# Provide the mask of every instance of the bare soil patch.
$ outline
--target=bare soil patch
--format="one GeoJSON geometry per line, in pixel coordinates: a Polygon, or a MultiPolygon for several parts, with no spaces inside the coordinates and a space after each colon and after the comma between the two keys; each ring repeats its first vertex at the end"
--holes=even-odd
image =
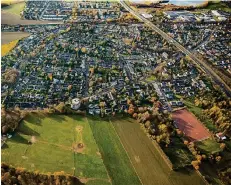
{"type": "Polygon", "coordinates": [[[84,143],[74,143],[73,146],[73,151],[76,153],[80,153],[84,154],[85,147],[84,143]]]}
{"type": "Polygon", "coordinates": [[[83,129],[83,127],[78,125],[79,126],[75,126],[77,127],[75,128],[78,133],[82,133],[83,129]]]}
{"type": "Polygon", "coordinates": [[[45,24],[63,24],[63,22],[58,21],[54,22],[56,21],[51,22],[53,21],[48,21],[32,20],[26,20],[22,19],[18,16],[14,14],[7,12],[1,12],[1,24],[17,25],[19,24],[24,25],[28,25],[45,24]]]}
{"type": "Polygon", "coordinates": [[[2,32],[1,35],[1,45],[10,43],[12,41],[24,38],[30,36],[30,34],[25,32],[2,32]]]}
{"type": "Polygon", "coordinates": [[[139,156],[136,156],[134,157],[136,162],[139,163],[140,163],[140,159],[139,156]]]}

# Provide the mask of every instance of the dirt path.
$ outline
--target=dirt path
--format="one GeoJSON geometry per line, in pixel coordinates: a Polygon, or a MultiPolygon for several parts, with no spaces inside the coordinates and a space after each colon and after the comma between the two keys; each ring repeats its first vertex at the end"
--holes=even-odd
{"type": "Polygon", "coordinates": [[[80,181],[85,184],[90,181],[96,181],[97,180],[111,183],[111,180],[109,179],[95,178],[80,178],[80,181]]]}
{"type": "Polygon", "coordinates": [[[56,146],[65,150],[72,151],[73,149],[73,148],[68,146],[55,144],[54,143],[50,143],[46,141],[37,140],[38,143],[41,143],[51,145],[56,146]]]}

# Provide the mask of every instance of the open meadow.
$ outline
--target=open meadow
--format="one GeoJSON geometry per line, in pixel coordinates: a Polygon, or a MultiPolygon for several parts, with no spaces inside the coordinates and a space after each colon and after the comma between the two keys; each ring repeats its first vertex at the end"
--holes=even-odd
{"type": "Polygon", "coordinates": [[[7,141],[5,148],[2,149],[2,161],[17,167],[21,167],[31,171],[38,171],[42,173],[51,173],[64,171],[64,173],[76,176],[83,182],[89,184],[102,184],[109,185],[111,184],[98,147],[92,134],[91,129],[85,117],[75,116],[49,115],[51,116],[34,113],[26,117],[25,121],[21,123],[17,133],[12,138],[7,141]]]}

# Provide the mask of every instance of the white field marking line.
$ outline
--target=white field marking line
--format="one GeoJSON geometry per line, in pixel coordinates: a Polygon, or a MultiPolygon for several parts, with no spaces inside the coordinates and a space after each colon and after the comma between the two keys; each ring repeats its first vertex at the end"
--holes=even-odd
{"type": "MultiPolygon", "coordinates": [[[[102,162],[108,177],[108,180],[110,183],[112,185],[112,181],[110,176],[108,172],[108,169],[107,169],[103,159],[102,156],[100,157],[102,161],[102,162]]],[[[99,150],[101,156],[101,153],[99,149],[98,143],[96,141],[94,135],[92,131],[92,129],[90,125],[87,117],[85,117],[86,120],[90,129],[94,140],[97,147],[98,147],[98,152],[99,150]]]]}
{"type": "Polygon", "coordinates": [[[113,124],[109,118],[109,122],[111,123],[116,134],[119,139],[120,142],[123,148],[124,149],[129,160],[137,176],[142,185],[144,185],[137,172],[132,162],[130,157],[129,157],[128,153],[123,144],[120,138],[120,137],[117,132],[113,124]]]}

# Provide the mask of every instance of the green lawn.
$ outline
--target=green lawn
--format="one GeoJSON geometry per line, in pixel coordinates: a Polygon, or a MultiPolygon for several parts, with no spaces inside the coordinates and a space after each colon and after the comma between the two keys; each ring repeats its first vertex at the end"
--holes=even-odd
{"type": "Polygon", "coordinates": [[[104,163],[107,168],[109,174],[111,178],[112,182],[113,185],[141,185],[141,184],[127,156],[125,151],[122,146],[118,137],[111,123],[106,120],[101,119],[96,117],[90,117],[92,118],[88,118],[89,123],[91,127],[93,134],[98,145],[104,161],[104,163]]]}
{"type": "Polygon", "coordinates": [[[156,79],[155,75],[153,75],[149,76],[146,80],[149,82],[153,82],[152,81],[156,80],[156,79]]]}
{"type": "Polygon", "coordinates": [[[204,117],[201,116],[205,113],[202,112],[202,108],[196,106],[195,104],[188,100],[184,100],[184,104],[186,105],[190,112],[192,112],[206,127],[212,132],[216,132],[217,130],[216,126],[214,125],[212,120],[208,118],[204,117]]]}
{"type": "Polygon", "coordinates": [[[96,143],[87,120],[85,117],[75,116],[70,116],[54,115],[46,116],[39,114],[32,113],[20,125],[18,134],[15,134],[12,138],[8,140],[4,149],[2,149],[2,161],[17,167],[22,167],[32,171],[38,171],[44,173],[50,172],[53,173],[59,171],[63,171],[67,174],[75,175],[80,178],[89,179],[92,185],[94,181],[97,180],[96,185],[99,181],[109,185],[109,178],[107,174],[106,168],[103,163],[99,149],[96,143]],[[84,143],[84,148],[76,151],[73,147],[80,143],[84,143]],[[35,136],[35,143],[30,145],[28,142],[32,136],[35,136]]]}
{"type": "Polygon", "coordinates": [[[21,11],[23,11],[25,4],[25,2],[19,2],[21,3],[12,4],[1,9],[10,13],[16,14],[16,15],[20,16],[21,11]]]}
{"type": "Polygon", "coordinates": [[[196,145],[201,152],[206,154],[208,155],[213,154],[217,154],[215,153],[221,152],[220,145],[221,144],[217,143],[214,139],[210,139],[210,138],[205,140],[197,142],[196,141],[196,145]]]}

